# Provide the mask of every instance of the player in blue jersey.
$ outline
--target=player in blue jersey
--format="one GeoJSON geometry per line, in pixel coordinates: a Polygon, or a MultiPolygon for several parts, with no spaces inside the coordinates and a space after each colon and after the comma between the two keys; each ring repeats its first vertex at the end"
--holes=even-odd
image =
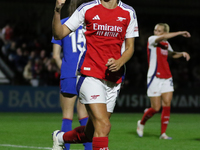
{"type": "MultiPolygon", "coordinates": [[[[61,70],[60,83],[60,103],[61,105],[63,118],[62,123],[61,130],[65,132],[72,130],[72,124],[74,108],[75,103],[77,98],[76,83],[76,69],[79,56],[80,52],[85,50],[84,49],[85,39],[83,35],[82,34],[82,26],[81,26],[74,32],[73,32],[68,36],[67,36],[61,40],[56,40],[53,38],[51,42],[53,43],[53,57],[55,60],[58,66],[61,70]],[[63,57],[61,61],[60,53],[61,55],[61,50],[63,50],[63,57]]],[[[77,104],[77,112],[80,125],[86,125],[88,119],[88,115],[84,105],[83,103],[82,105],[78,99],[77,104]]],[[[69,16],[70,16],[81,3],[89,1],[90,0],[71,0],[68,10],[69,10],[69,16]]],[[[84,143],[85,150],[92,150],[92,143],[84,143]]],[[[63,24],[70,18],[68,17],[61,20],[61,24],[63,24]]],[[[65,150],[69,150],[70,148],[70,144],[65,144],[65,150]]]]}

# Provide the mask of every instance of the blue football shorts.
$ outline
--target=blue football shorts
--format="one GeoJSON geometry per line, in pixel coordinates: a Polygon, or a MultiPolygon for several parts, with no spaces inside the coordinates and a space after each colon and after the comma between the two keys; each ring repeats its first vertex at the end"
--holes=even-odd
{"type": "Polygon", "coordinates": [[[77,95],[76,84],[76,82],[77,78],[75,77],[70,77],[68,78],[60,79],[60,92],[63,93],[73,94],[77,95]]]}

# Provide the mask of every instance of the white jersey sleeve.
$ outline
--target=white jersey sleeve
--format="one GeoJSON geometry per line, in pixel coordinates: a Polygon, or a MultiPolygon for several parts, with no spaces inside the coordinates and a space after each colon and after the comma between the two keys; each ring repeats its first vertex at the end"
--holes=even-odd
{"type": "Polygon", "coordinates": [[[151,36],[148,38],[149,46],[155,46],[156,45],[155,40],[159,37],[157,36],[151,36]]]}
{"type": "Polygon", "coordinates": [[[83,8],[81,11],[77,11],[79,10],[77,9],[68,20],[64,23],[71,31],[75,31],[84,21],[84,13],[83,8]]]}
{"type": "Polygon", "coordinates": [[[168,51],[174,52],[173,51],[173,50],[169,42],[168,43],[168,51]]]}
{"type": "Polygon", "coordinates": [[[85,18],[85,14],[87,10],[95,6],[96,5],[97,5],[99,4],[94,1],[90,1],[92,2],[84,3],[77,8],[76,10],[68,20],[64,23],[71,31],[75,31],[80,25],[86,25],[84,24],[85,18]]]}
{"type": "Polygon", "coordinates": [[[127,29],[126,32],[125,38],[127,38],[138,37],[139,35],[138,28],[138,24],[136,14],[133,8],[132,9],[128,9],[128,10],[130,14],[131,19],[127,29]]]}
{"type": "Polygon", "coordinates": [[[156,42],[155,44],[155,38],[156,40],[157,36],[150,36],[148,39],[149,46],[148,49],[152,49],[148,52],[150,53],[149,58],[150,56],[149,61],[149,66],[148,70],[147,77],[152,77],[155,72],[156,68],[157,64],[156,66],[157,62],[157,55],[155,46],[156,42]]]}
{"type": "Polygon", "coordinates": [[[121,56],[125,51],[125,41],[123,41],[121,48],[121,56]]]}
{"type": "MultiPolygon", "coordinates": [[[[160,36],[152,35],[154,36],[150,36],[148,39],[149,44],[150,48],[151,46],[155,46],[158,44],[154,42],[156,41],[155,40],[160,36]]],[[[168,49],[166,50],[173,52],[173,50],[169,42],[167,41],[166,41],[168,44],[168,49]]]]}

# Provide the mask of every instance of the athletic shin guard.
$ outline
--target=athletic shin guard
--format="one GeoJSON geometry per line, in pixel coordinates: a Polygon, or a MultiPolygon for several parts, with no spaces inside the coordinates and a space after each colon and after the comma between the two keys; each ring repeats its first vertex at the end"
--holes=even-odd
{"type": "Polygon", "coordinates": [[[93,145],[93,150],[109,150],[108,145],[108,137],[93,137],[93,143],[92,147],[93,145]]]}
{"type": "Polygon", "coordinates": [[[153,109],[154,108],[149,108],[144,114],[140,123],[143,125],[145,125],[146,121],[152,117],[155,113],[156,113],[158,112],[153,109]]]}
{"type": "MultiPolygon", "coordinates": [[[[62,122],[61,131],[66,132],[67,132],[72,130],[72,120],[65,118],[63,118],[62,122]]],[[[65,145],[65,149],[63,150],[70,150],[70,144],[66,143],[65,145]]]]}
{"type": "Polygon", "coordinates": [[[165,133],[169,122],[170,116],[170,107],[163,107],[161,117],[161,134],[165,133]]]}

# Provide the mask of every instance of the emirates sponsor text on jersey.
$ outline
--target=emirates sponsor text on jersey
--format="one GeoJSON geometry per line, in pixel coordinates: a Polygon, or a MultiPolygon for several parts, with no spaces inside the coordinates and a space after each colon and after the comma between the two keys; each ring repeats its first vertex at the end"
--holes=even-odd
{"type": "Polygon", "coordinates": [[[162,55],[166,55],[167,57],[168,54],[168,50],[165,50],[161,49],[161,53],[162,55]]]}
{"type": "Polygon", "coordinates": [[[118,26],[113,26],[105,24],[106,25],[101,25],[97,23],[94,23],[93,26],[93,30],[97,30],[97,31],[96,35],[101,36],[116,37],[118,36],[119,32],[120,32],[124,31],[122,29],[122,27],[118,26]]]}

